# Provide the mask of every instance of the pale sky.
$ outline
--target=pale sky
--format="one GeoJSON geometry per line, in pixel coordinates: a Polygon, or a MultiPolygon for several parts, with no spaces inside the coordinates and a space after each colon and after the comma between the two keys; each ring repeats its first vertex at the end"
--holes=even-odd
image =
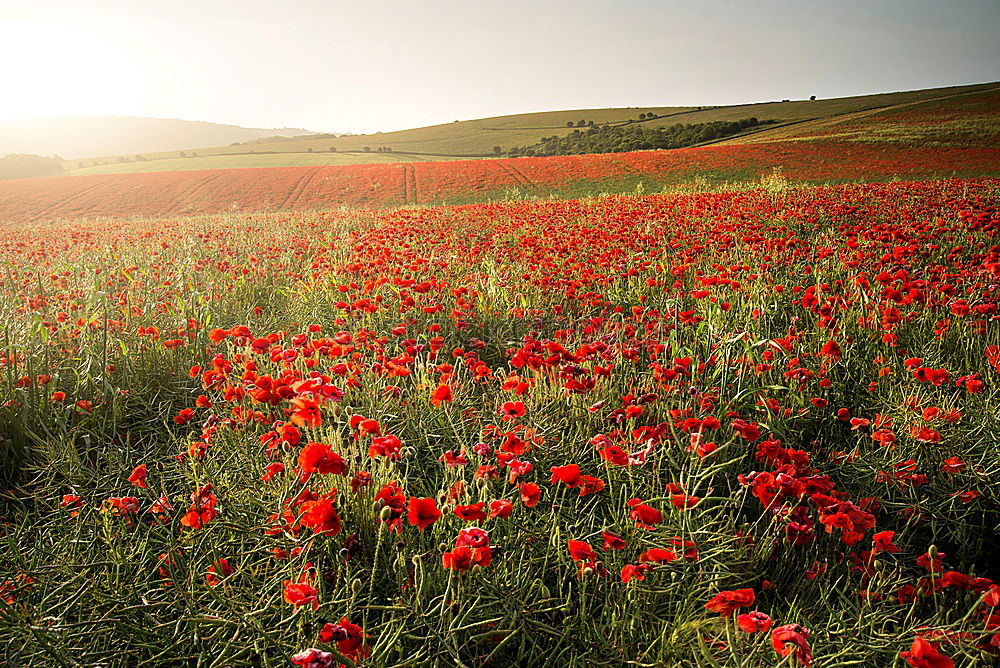
{"type": "Polygon", "coordinates": [[[385,131],[464,119],[542,110],[629,106],[725,104],[816,96],[822,98],[1000,80],[1000,0],[662,0],[572,1],[382,0],[378,2],[327,0],[0,0],[0,119],[109,114],[202,120],[258,127],[300,127],[321,131],[385,131]]]}

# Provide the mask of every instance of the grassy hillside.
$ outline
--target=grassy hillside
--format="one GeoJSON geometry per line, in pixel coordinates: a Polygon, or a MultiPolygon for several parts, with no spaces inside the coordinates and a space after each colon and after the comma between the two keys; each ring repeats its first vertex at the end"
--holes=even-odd
{"type": "Polygon", "coordinates": [[[502,150],[536,143],[543,137],[571,132],[567,124],[582,120],[603,123],[638,122],[639,115],[652,115],[652,119],[641,121],[652,128],[682,123],[690,124],[721,120],[737,120],[750,117],[777,121],[783,126],[767,131],[772,134],[749,135],[729,142],[760,141],[767,137],[786,139],[800,136],[799,131],[814,132],[819,123],[862,118],[873,111],[886,110],[937,100],[947,108],[967,96],[1000,89],[1000,83],[976,85],[830,99],[759,103],[719,107],[654,107],[557,111],[469,120],[394,132],[340,137],[309,137],[198,149],[198,156],[180,159],[177,151],[146,155],[143,162],[119,162],[118,156],[83,160],[84,168],[79,170],[77,161],[65,165],[71,174],[89,174],[211,168],[347,164],[385,161],[442,160],[491,156],[498,145],[502,150]],[[392,153],[377,153],[382,146],[392,148],[392,153]]]}
{"type": "Polygon", "coordinates": [[[990,89],[959,93],[938,98],[894,105],[874,110],[857,112],[769,129],[719,143],[739,144],[791,140],[822,140],[932,147],[993,146],[1000,145],[1000,86],[990,89]]]}
{"type": "Polygon", "coordinates": [[[80,156],[113,155],[115,164],[119,153],[133,159],[137,153],[177,151],[208,146],[227,145],[233,142],[246,142],[274,136],[306,135],[308,131],[298,128],[269,129],[265,128],[247,128],[238,126],[198,121],[137,117],[90,116],[77,117],[0,121],[0,155],[11,153],[25,153],[43,155],[57,155],[67,158],[66,169],[76,167],[80,156]]]}

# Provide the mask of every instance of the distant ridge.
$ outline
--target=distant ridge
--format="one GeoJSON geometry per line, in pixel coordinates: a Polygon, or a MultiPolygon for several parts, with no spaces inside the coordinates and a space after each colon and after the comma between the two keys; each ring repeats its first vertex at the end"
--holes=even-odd
{"type": "Polygon", "coordinates": [[[186,150],[259,140],[271,137],[299,137],[317,134],[301,128],[252,128],[207,122],[141,117],[97,116],[60,117],[24,120],[0,121],[0,156],[12,153],[25,153],[74,159],[96,155],[139,155],[147,153],[186,150]]]}

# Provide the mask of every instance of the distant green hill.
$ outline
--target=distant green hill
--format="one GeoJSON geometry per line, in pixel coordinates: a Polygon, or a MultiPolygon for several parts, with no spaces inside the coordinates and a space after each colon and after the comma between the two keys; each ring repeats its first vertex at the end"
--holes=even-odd
{"type": "Polygon", "coordinates": [[[535,145],[546,137],[563,136],[594,124],[636,124],[650,128],[700,124],[718,121],[740,121],[751,117],[775,123],[723,140],[726,144],[835,136],[856,141],[919,141],[933,136],[937,142],[953,142],[958,137],[989,137],[1000,115],[995,102],[1000,82],[973,85],[830,99],[767,102],[717,107],[653,107],[554,111],[462,121],[394,132],[336,137],[327,135],[268,140],[191,150],[143,154],[141,161],[132,156],[110,156],[68,161],[64,164],[68,174],[90,174],[251,167],[401,162],[493,157],[516,147],[535,145]],[[923,115],[919,123],[896,117],[907,109],[923,115]],[[931,130],[937,120],[950,125],[931,130]],[[961,111],[963,105],[971,105],[967,112],[961,111]]]}

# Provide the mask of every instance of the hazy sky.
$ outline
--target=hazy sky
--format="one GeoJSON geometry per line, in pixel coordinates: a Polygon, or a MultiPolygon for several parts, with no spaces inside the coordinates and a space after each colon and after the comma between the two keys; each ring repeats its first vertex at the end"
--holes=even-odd
{"type": "Polygon", "coordinates": [[[1000,80],[1000,0],[661,0],[567,1],[385,0],[378,2],[327,0],[20,0],[0,0],[1,119],[98,114],[134,115],[205,120],[253,126],[359,131],[386,130],[526,111],[617,106],[723,104],[789,98],[827,97],[1000,80]]]}

